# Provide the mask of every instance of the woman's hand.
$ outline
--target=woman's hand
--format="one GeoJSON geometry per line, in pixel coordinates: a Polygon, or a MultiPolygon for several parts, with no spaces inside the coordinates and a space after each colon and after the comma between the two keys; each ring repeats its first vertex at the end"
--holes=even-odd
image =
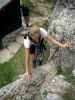
{"type": "Polygon", "coordinates": [[[27,79],[30,80],[32,79],[32,74],[28,74],[27,79]]]}
{"type": "Polygon", "coordinates": [[[69,42],[66,43],[61,46],[63,48],[67,48],[71,47],[71,43],[69,42]]]}
{"type": "Polygon", "coordinates": [[[32,78],[32,74],[30,74],[27,72],[23,73],[25,74],[19,75],[19,79],[20,78],[23,80],[31,80],[32,78]]]}
{"type": "Polygon", "coordinates": [[[32,74],[27,72],[25,77],[27,80],[31,80],[32,78],[32,74]]]}
{"type": "Polygon", "coordinates": [[[66,48],[71,47],[71,43],[70,42],[64,43],[62,43],[58,41],[54,38],[50,36],[48,36],[47,39],[48,41],[53,43],[57,45],[62,48],[66,48]]]}

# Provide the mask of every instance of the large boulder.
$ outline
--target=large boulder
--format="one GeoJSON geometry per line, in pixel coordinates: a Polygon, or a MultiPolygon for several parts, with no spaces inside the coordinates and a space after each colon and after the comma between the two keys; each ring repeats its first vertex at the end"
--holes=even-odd
{"type": "MultiPolygon", "coordinates": [[[[49,26],[48,30],[50,34],[54,36],[56,39],[61,41],[62,38],[63,40],[62,42],[69,41],[71,43],[71,47],[69,48],[61,49],[60,47],[54,55],[53,60],[57,67],[60,66],[61,66],[62,70],[65,71],[71,72],[74,68],[75,70],[75,1],[73,0],[57,0],[56,5],[54,7],[53,12],[49,19],[49,26]],[[64,36],[64,39],[63,38],[64,36]]],[[[54,47],[50,50],[52,51],[56,49],[56,47],[54,47]]]]}
{"type": "Polygon", "coordinates": [[[41,97],[40,92],[39,92],[41,87],[45,80],[47,73],[48,75],[48,72],[50,77],[48,78],[53,78],[51,77],[55,76],[56,72],[55,68],[49,64],[46,64],[40,67],[39,66],[35,69],[32,70],[32,79],[31,80],[27,80],[26,77],[24,78],[23,79],[21,74],[21,78],[20,78],[4,87],[0,89],[0,100],[41,100],[41,97]],[[49,71],[50,69],[52,73],[49,73],[49,71]]]}
{"type": "Polygon", "coordinates": [[[66,81],[64,80],[64,76],[61,75],[57,76],[56,76],[53,78],[51,80],[49,76],[46,77],[46,81],[42,86],[40,90],[41,94],[43,100],[64,100],[63,96],[70,88],[70,84],[66,81]]]}

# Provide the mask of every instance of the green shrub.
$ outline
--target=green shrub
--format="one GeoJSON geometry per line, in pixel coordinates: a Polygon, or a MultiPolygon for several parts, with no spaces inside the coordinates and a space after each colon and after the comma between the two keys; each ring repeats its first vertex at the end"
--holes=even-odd
{"type": "Polygon", "coordinates": [[[25,72],[25,67],[23,65],[23,48],[21,48],[13,58],[7,62],[3,64],[0,64],[0,88],[5,85],[15,80],[18,76],[20,74],[25,72]]]}

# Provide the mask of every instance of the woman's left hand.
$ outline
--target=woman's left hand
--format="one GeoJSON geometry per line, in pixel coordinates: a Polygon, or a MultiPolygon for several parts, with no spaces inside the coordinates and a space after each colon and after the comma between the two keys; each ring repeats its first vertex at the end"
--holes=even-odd
{"type": "Polygon", "coordinates": [[[71,47],[71,43],[69,42],[68,42],[64,44],[63,43],[62,48],[67,48],[71,47]]]}

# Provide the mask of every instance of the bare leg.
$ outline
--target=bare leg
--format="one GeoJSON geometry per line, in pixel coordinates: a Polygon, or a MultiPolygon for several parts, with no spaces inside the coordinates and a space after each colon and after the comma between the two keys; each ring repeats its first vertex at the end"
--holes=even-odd
{"type": "Polygon", "coordinates": [[[36,65],[37,54],[33,53],[35,54],[32,54],[32,58],[33,66],[35,69],[36,65]]]}

